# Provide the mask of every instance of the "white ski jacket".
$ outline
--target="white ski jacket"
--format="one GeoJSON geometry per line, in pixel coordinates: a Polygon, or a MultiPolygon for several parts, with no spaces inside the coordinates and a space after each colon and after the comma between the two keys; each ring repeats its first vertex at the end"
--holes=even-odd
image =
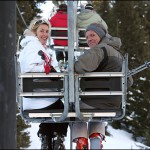
{"type": "MultiPolygon", "coordinates": [[[[44,60],[42,60],[40,55],[38,55],[38,52],[41,50],[47,54],[49,56],[50,53],[47,48],[46,50],[38,39],[37,37],[33,36],[26,36],[20,43],[23,48],[23,49],[20,54],[19,59],[20,66],[21,70],[21,73],[34,72],[44,72],[44,60]]],[[[30,109],[38,109],[46,107],[52,104],[58,100],[58,98],[23,98],[23,110],[30,109]]]]}

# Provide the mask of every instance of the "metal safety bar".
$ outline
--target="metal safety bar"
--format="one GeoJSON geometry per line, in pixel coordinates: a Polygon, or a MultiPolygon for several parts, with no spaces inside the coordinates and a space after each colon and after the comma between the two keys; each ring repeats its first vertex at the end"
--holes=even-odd
{"type": "Polygon", "coordinates": [[[76,30],[76,25],[74,17],[75,14],[74,9],[74,3],[77,3],[77,1],[70,1],[66,2],[68,3],[67,11],[68,15],[68,39],[72,39],[68,41],[68,66],[69,82],[69,101],[70,105],[73,105],[74,101],[74,45],[75,39],[74,34],[76,30]]]}
{"type": "MultiPolygon", "coordinates": [[[[48,118],[52,116],[59,117],[60,117],[61,113],[55,113],[57,112],[53,113],[36,113],[32,112],[34,113],[29,113],[29,117],[36,118],[44,117],[42,118],[47,117],[48,118]]],[[[97,112],[93,113],[94,115],[92,116],[96,117],[100,117],[98,116],[105,117],[115,117],[116,113],[114,112],[97,112]]],[[[76,118],[77,117],[75,112],[69,112],[67,117],[71,117],[69,118],[73,117],[76,118]]],[[[83,115],[87,117],[90,117],[91,115],[91,113],[85,112],[83,112],[83,115]]]]}

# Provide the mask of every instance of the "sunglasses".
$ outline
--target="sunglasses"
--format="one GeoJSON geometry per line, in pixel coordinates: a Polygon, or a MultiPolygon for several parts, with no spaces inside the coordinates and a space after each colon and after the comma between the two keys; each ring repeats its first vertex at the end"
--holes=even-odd
{"type": "Polygon", "coordinates": [[[42,20],[38,20],[33,24],[32,28],[33,30],[34,26],[43,24],[47,24],[49,27],[49,22],[47,20],[41,19],[42,20]]]}

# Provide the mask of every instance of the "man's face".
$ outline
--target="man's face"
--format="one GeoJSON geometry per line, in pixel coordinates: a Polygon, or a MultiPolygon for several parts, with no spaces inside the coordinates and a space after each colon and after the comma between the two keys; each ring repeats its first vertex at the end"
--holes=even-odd
{"type": "Polygon", "coordinates": [[[91,48],[99,44],[99,43],[101,39],[97,34],[98,33],[93,32],[95,31],[90,30],[88,32],[87,30],[85,37],[86,35],[86,39],[89,46],[91,48]]]}

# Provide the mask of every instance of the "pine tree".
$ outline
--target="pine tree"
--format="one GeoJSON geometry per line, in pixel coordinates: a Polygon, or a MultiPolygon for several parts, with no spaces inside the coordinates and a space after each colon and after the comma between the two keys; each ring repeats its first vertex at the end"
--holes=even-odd
{"type": "Polygon", "coordinates": [[[28,148],[29,147],[31,142],[30,139],[29,132],[25,131],[27,128],[31,127],[29,124],[25,123],[25,122],[21,117],[19,113],[18,106],[17,109],[17,149],[24,148],[28,148]]]}
{"type": "MultiPolygon", "coordinates": [[[[148,59],[148,45],[149,41],[147,32],[146,27],[143,21],[143,17],[140,17],[144,14],[141,8],[144,10],[144,2],[138,1],[116,1],[114,5],[113,12],[113,14],[118,21],[118,34],[121,39],[123,44],[121,50],[122,53],[128,53],[129,55],[129,68],[135,68],[144,63],[144,61],[148,59]]],[[[134,76],[133,75],[134,81],[134,85],[129,89],[127,103],[127,110],[126,117],[120,121],[118,122],[122,123],[118,127],[123,127],[130,132],[133,133],[135,139],[137,140],[142,139],[146,144],[150,145],[149,141],[148,140],[150,136],[150,134],[149,122],[150,121],[143,119],[148,117],[148,112],[150,104],[149,90],[148,86],[150,85],[150,76],[149,78],[150,71],[146,70],[134,76]],[[146,132],[146,130],[149,131],[149,132],[146,132]],[[143,137],[141,138],[138,137],[143,137]]]]}
{"type": "Polygon", "coordinates": [[[108,1],[93,1],[93,5],[94,9],[102,18],[106,23],[108,26],[108,30],[111,35],[113,35],[117,36],[117,34],[113,31],[115,31],[114,29],[115,27],[117,31],[115,20],[116,22],[116,20],[112,14],[111,16],[112,10],[112,8],[110,6],[112,2],[108,1]]]}
{"type": "MultiPolygon", "coordinates": [[[[31,20],[39,14],[41,13],[41,10],[38,8],[38,4],[44,3],[46,1],[44,0],[31,1],[17,0],[17,2],[16,2],[24,19],[27,25],[28,26],[31,20]]],[[[22,19],[18,11],[18,9],[16,10],[17,14],[17,32],[18,34],[22,34],[25,29],[27,28],[22,19]]]]}

